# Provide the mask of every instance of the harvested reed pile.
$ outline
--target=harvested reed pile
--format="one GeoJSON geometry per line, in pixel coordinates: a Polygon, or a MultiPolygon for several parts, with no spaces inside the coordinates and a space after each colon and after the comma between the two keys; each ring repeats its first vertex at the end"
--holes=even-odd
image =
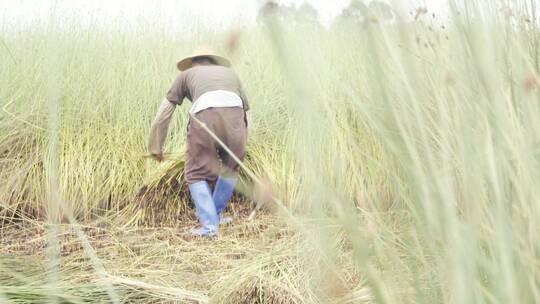
{"type": "MultiPolygon", "coordinates": [[[[139,224],[175,223],[173,222],[187,217],[193,219],[194,215],[192,211],[194,207],[191,201],[188,187],[184,180],[184,175],[185,153],[168,153],[165,157],[164,163],[158,166],[156,170],[150,174],[144,183],[135,194],[134,202],[126,207],[125,212],[135,214],[128,223],[135,221],[139,224]]],[[[245,185],[248,177],[242,174],[240,178],[239,185],[233,196],[231,205],[239,205],[229,207],[238,209],[237,212],[247,212],[251,206],[245,193],[241,189],[246,189],[245,185]]]]}

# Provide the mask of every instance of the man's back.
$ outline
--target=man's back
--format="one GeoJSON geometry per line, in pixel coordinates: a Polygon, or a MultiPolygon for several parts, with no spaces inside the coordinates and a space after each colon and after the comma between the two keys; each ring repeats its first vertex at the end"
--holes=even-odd
{"type": "Polygon", "coordinates": [[[168,100],[176,104],[181,104],[184,97],[192,101],[196,101],[201,95],[208,92],[222,90],[232,92],[238,95],[242,99],[244,110],[248,111],[249,107],[248,102],[242,88],[241,82],[233,69],[227,67],[216,65],[202,65],[193,67],[181,73],[174,82],[167,95],[168,100]]]}

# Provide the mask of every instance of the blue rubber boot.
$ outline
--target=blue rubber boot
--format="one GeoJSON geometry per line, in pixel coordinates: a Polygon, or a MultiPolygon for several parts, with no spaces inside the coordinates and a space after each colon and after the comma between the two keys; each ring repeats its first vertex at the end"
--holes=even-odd
{"type": "Polygon", "coordinates": [[[192,234],[198,236],[214,236],[218,234],[219,219],[211,193],[209,185],[206,181],[200,181],[189,185],[191,196],[196,208],[199,221],[202,227],[191,231],[192,234]]]}
{"type": "Polygon", "coordinates": [[[219,176],[217,180],[215,188],[213,194],[213,200],[215,204],[216,211],[220,219],[220,224],[225,224],[229,223],[233,221],[232,217],[224,217],[223,213],[227,206],[233,194],[235,186],[237,182],[237,178],[226,178],[219,176]]]}

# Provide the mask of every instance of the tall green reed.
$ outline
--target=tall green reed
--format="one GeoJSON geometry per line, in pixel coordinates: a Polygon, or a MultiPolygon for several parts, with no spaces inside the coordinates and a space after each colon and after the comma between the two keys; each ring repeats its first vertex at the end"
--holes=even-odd
{"type": "MultiPolygon", "coordinates": [[[[370,24],[337,24],[329,29],[308,26],[302,27],[271,21],[264,26],[246,30],[233,64],[243,79],[253,105],[250,123],[250,167],[273,183],[273,194],[282,200],[295,216],[295,222],[305,223],[299,233],[304,240],[289,246],[317,263],[299,268],[306,284],[293,290],[311,302],[329,302],[358,294],[358,286],[347,281],[366,282],[378,303],[530,303],[538,300],[538,208],[539,157],[538,32],[533,11],[528,12],[533,22],[527,22],[519,10],[512,14],[476,0],[454,10],[451,24],[443,28],[422,15],[415,23],[398,18],[396,24],[378,23],[375,17],[370,24]],[[342,267],[343,253],[353,251],[352,266],[342,267]]],[[[221,43],[223,35],[202,32],[200,37],[179,38],[161,29],[156,32],[135,29],[133,33],[90,31],[82,33],[66,31],[57,33],[59,86],[59,188],[79,219],[91,219],[104,210],[118,217],[142,179],[155,165],[136,157],[144,151],[148,127],[154,111],[176,73],[173,62],[206,37],[208,42],[221,43]]],[[[39,212],[45,192],[42,157],[56,154],[42,150],[50,137],[44,136],[44,85],[49,74],[40,72],[46,54],[41,51],[41,39],[50,34],[35,30],[4,39],[21,64],[17,65],[6,56],[0,65],[11,72],[0,77],[4,110],[0,116],[3,126],[0,147],[7,150],[0,175],[5,182],[0,201],[14,210],[29,208],[39,212]]],[[[184,144],[185,106],[177,116],[166,149],[180,149],[184,144]]],[[[297,284],[292,273],[282,272],[274,277],[297,284]]],[[[231,279],[262,271],[256,264],[231,279]]]]}

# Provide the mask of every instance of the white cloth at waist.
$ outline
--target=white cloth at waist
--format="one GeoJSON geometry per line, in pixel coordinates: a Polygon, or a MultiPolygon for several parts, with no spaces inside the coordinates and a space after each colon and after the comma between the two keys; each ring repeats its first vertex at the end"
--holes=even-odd
{"type": "Polygon", "coordinates": [[[210,91],[203,94],[195,101],[194,101],[190,110],[190,114],[194,114],[208,108],[215,107],[243,107],[243,102],[239,95],[233,92],[224,90],[213,90],[215,91],[210,91]]]}

